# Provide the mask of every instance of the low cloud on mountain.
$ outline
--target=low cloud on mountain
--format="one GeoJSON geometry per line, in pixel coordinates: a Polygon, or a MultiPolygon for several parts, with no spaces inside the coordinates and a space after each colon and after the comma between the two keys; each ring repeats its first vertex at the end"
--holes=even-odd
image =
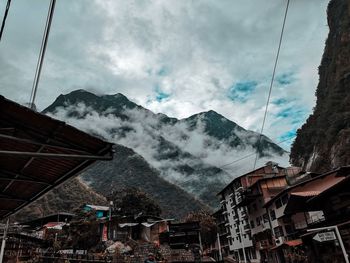
{"type": "MultiPolygon", "coordinates": [[[[194,185],[203,179],[190,169],[202,170],[207,168],[222,167],[227,173],[220,170],[210,172],[206,180],[213,183],[217,181],[224,184],[231,180],[236,176],[252,169],[256,150],[252,145],[258,140],[258,134],[248,131],[237,129],[228,137],[220,140],[206,133],[206,124],[204,120],[204,113],[196,116],[196,125],[191,127],[185,119],[171,123],[162,123],[163,115],[155,114],[142,108],[124,109],[120,114],[128,119],[114,115],[114,108],[108,108],[102,112],[98,112],[94,108],[83,103],[79,103],[55,108],[55,112],[47,113],[51,116],[62,120],[87,132],[100,136],[109,141],[131,148],[141,155],[154,167],[160,171],[163,177],[169,181],[181,186],[189,191],[199,191],[194,185]],[[244,143],[233,147],[228,144],[232,136],[236,136],[244,143]],[[230,165],[226,165],[245,156],[249,157],[230,165]]],[[[266,156],[259,159],[258,166],[269,160],[277,161],[282,165],[287,165],[287,154],[280,155],[268,148],[263,150],[266,156]]],[[[222,121],[230,121],[222,117],[222,121]]]]}

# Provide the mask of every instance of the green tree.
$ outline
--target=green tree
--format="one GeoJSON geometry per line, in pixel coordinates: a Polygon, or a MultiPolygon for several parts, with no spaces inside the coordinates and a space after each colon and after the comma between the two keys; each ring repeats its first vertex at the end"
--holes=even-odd
{"type": "Polygon", "coordinates": [[[108,199],[113,202],[114,211],[120,215],[136,215],[140,214],[145,215],[160,216],[162,212],[160,207],[157,202],[148,195],[140,190],[136,188],[125,188],[118,191],[114,191],[109,197],[108,199]]]}

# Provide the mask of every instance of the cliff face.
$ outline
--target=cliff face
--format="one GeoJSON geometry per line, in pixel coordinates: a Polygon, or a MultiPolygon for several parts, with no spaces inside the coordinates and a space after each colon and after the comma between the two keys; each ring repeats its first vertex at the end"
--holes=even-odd
{"type": "Polygon", "coordinates": [[[290,157],[293,165],[301,166],[307,170],[312,171],[324,172],[333,168],[350,164],[350,0],[333,0],[329,3],[328,10],[328,24],[330,29],[319,71],[319,83],[316,92],[317,101],[313,113],[308,119],[306,123],[298,130],[296,139],[292,147],[290,157]]]}

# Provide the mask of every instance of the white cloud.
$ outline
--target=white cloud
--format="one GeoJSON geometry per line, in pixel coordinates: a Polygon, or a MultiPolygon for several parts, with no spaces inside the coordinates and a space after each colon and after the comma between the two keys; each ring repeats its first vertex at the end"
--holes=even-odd
{"type": "MultiPolygon", "coordinates": [[[[57,95],[79,88],[92,89],[96,92],[110,94],[121,92],[151,110],[180,118],[211,109],[220,113],[248,129],[259,130],[262,122],[264,108],[286,1],[239,0],[235,1],[196,1],[180,0],[176,1],[120,0],[71,1],[61,0],[57,4],[38,94],[37,105],[42,109],[51,103],[57,95]],[[241,81],[256,81],[258,86],[245,103],[230,100],[227,95],[228,89],[234,84],[241,81]],[[171,96],[166,100],[156,101],[156,86],[171,96]]],[[[317,70],[321,57],[327,32],[326,21],[326,6],[329,0],[313,0],[305,1],[291,0],[277,74],[294,73],[294,81],[286,86],[275,83],[272,95],[275,99],[286,98],[288,103],[280,105],[270,105],[265,131],[270,138],[278,138],[283,134],[298,127],[303,119],[310,113],[315,101],[314,94],[318,79],[317,70]],[[295,116],[290,116],[282,120],[276,115],[287,107],[304,108],[304,117],[295,125],[295,116]]],[[[0,51],[0,72],[8,72],[0,75],[1,94],[22,103],[29,99],[48,3],[39,1],[34,4],[22,1],[12,3],[0,51]]]]}
{"type": "MultiPolygon", "coordinates": [[[[198,196],[208,188],[198,188],[198,184],[203,184],[218,181],[224,185],[238,175],[253,169],[253,165],[255,149],[249,145],[257,139],[255,134],[235,130],[232,136],[236,135],[245,143],[239,146],[231,147],[226,140],[220,140],[206,134],[203,119],[199,117],[194,128],[188,127],[188,122],[180,121],[175,124],[159,124],[160,116],[143,110],[133,109],[122,112],[129,118],[125,120],[113,115],[113,109],[108,109],[102,113],[98,113],[92,108],[80,103],[76,105],[70,105],[65,108],[59,107],[50,116],[60,119],[85,131],[102,137],[109,141],[131,148],[144,157],[148,163],[160,171],[165,179],[182,187],[198,196]],[[222,173],[201,175],[198,171],[210,166],[219,167],[223,166],[228,173],[222,173]],[[197,172],[189,174],[180,169],[186,165],[195,168],[197,172]],[[246,156],[250,156],[232,165],[227,164],[246,156]],[[166,139],[166,145],[162,140],[166,139]],[[174,152],[179,152],[178,156],[174,152]]],[[[272,156],[259,159],[257,165],[261,166],[271,159],[285,166],[289,164],[287,155],[280,156],[270,151],[266,151],[272,156]]]]}

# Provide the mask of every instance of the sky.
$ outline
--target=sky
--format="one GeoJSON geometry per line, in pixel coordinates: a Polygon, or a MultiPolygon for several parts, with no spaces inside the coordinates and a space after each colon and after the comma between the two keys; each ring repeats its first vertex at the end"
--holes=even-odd
{"type": "MultiPolygon", "coordinates": [[[[53,102],[57,96],[78,89],[84,89],[100,94],[111,94],[122,93],[135,102],[155,112],[160,112],[176,118],[184,118],[202,111],[214,110],[247,129],[260,131],[286,4],[285,0],[266,1],[256,0],[167,0],[90,0],[59,0],[57,2],[36,101],[37,109],[42,110],[53,102]]],[[[328,30],[326,15],[328,0],[291,0],[267,118],[264,133],[276,142],[294,138],[295,131],[305,122],[315,104],[315,92],[318,81],[317,69],[320,63],[328,30]]],[[[29,101],[42,36],[49,4],[48,0],[18,0],[12,2],[3,37],[0,43],[0,94],[23,105],[29,101]]],[[[289,149],[292,139],[281,144],[285,149],[289,149]]],[[[5,1],[0,2],[0,13],[4,12],[5,1]]]]}

